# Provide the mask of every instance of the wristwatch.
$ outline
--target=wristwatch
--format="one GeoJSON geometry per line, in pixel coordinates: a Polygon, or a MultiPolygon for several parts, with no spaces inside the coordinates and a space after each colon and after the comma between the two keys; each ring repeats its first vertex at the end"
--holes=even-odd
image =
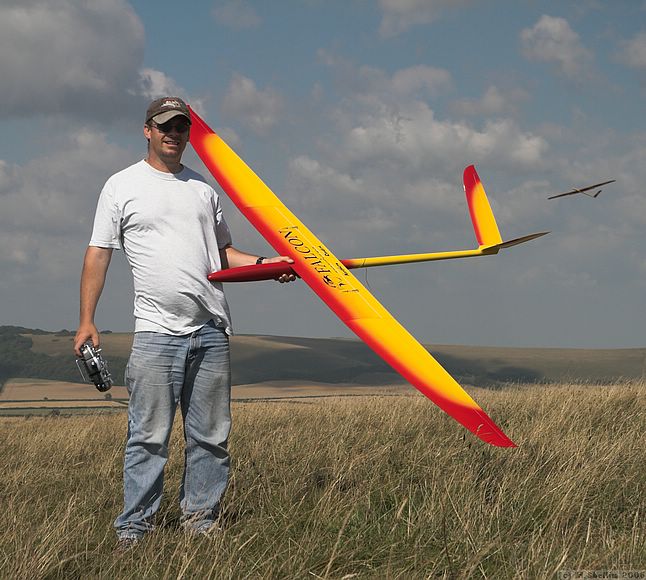
{"type": "Polygon", "coordinates": [[[256,264],[258,265],[262,264],[264,259],[266,259],[266,257],[262,256],[257,258],[256,264]]]}

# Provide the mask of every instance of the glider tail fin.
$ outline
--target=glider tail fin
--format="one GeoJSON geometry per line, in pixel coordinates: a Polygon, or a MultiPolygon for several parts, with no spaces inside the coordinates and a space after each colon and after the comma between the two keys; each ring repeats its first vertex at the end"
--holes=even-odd
{"type": "Polygon", "coordinates": [[[483,186],[474,166],[470,165],[464,171],[463,178],[464,188],[471,218],[477,240],[480,247],[485,246],[493,246],[503,243],[494,215],[488,200],[483,186]]]}

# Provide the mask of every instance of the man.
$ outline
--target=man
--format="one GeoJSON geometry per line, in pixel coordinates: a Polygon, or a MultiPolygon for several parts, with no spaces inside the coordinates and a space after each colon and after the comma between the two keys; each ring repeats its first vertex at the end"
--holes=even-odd
{"type": "MultiPolygon", "coordinates": [[[[109,178],[99,198],[90,245],[86,252],[81,279],[80,323],[73,346],[78,356],[82,345],[89,340],[99,347],[99,334],[93,320],[114,249],[123,249],[133,272],[135,331],[132,350],[126,370],[126,383],[130,397],[128,412],[128,432],[124,463],[124,509],[114,522],[121,548],[130,547],[153,529],[153,520],[160,504],[169,439],[176,408],[179,403],[184,421],[185,463],[180,495],[183,525],[188,532],[205,533],[214,526],[222,496],[227,485],[230,461],[227,446],[230,427],[230,388],[229,337],[231,330],[229,310],[221,285],[208,282],[207,273],[229,267],[272,262],[293,262],[287,257],[263,258],[233,248],[230,233],[221,210],[218,195],[201,176],[180,163],[188,141],[191,121],[189,109],[181,98],[167,97],[153,101],[147,110],[143,132],[149,144],[146,158],[109,178]]],[[[294,275],[282,275],[280,282],[293,281],[294,275]]]]}

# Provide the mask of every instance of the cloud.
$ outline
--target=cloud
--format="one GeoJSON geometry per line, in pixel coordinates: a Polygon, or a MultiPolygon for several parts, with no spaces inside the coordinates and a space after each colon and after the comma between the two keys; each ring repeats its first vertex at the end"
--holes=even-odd
{"type": "Polygon", "coordinates": [[[339,172],[325,165],[319,161],[305,155],[300,155],[290,161],[289,166],[289,171],[295,179],[302,179],[303,183],[310,182],[316,182],[327,183],[336,191],[347,194],[356,194],[366,189],[366,184],[360,179],[354,178],[350,175],[339,172]]]}
{"type": "Polygon", "coordinates": [[[365,65],[357,66],[351,62],[333,53],[322,49],[318,51],[318,59],[336,74],[339,86],[342,86],[344,91],[358,94],[370,98],[373,94],[383,101],[389,100],[395,102],[401,101],[402,97],[433,98],[447,93],[453,90],[453,79],[451,73],[446,69],[424,65],[415,65],[398,70],[391,74],[377,67],[365,65]]]}
{"type": "Polygon", "coordinates": [[[515,115],[517,106],[521,102],[529,99],[529,94],[523,89],[515,89],[502,91],[497,87],[492,85],[488,87],[483,95],[477,99],[461,99],[452,104],[451,109],[458,114],[468,116],[515,115]]]}
{"type": "Polygon", "coordinates": [[[183,99],[194,109],[200,113],[205,109],[205,99],[197,97],[193,97],[170,77],[161,71],[150,68],[142,68],[139,73],[140,94],[150,101],[166,96],[177,96],[183,99]]]}
{"type": "Polygon", "coordinates": [[[380,0],[379,4],[383,14],[379,32],[386,37],[396,36],[412,26],[417,25],[427,24],[437,19],[444,10],[470,4],[471,0],[380,0]]]}
{"type": "Polygon", "coordinates": [[[442,93],[452,88],[452,79],[450,73],[444,69],[437,68],[424,65],[419,65],[399,70],[392,76],[392,84],[395,91],[402,95],[411,95],[423,90],[431,96],[442,93]]]}
{"type": "Polygon", "coordinates": [[[579,168],[586,175],[602,175],[616,178],[617,182],[605,187],[602,196],[612,196],[618,198],[616,204],[619,217],[618,221],[622,226],[630,228],[630,233],[636,236],[641,235],[646,225],[646,196],[644,196],[644,184],[646,180],[646,167],[642,161],[646,156],[646,133],[633,138],[627,139],[623,149],[617,146],[617,153],[601,161],[595,160],[588,161],[579,168]]]}
{"type": "Polygon", "coordinates": [[[0,76],[3,86],[2,116],[25,116],[55,114],[60,113],[86,117],[95,116],[97,110],[102,110],[104,118],[112,112],[117,116],[126,107],[138,107],[137,92],[139,80],[138,68],[143,58],[144,42],[144,29],[137,15],[124,0],[78,2],[71,0],[32,0],[28,2],[3,2],[0,8],[0,76]]]}
{"type": "MultiPolygon", "coordinates": [[[[496,190],[484,183],[485,188],[489,196],[498,224],[502,231],[507,230],[512,233],[516,228],[518,223],[530,223],[547,218],[554,209],[554,207],[546,203],[545,196],[540,193],[550,191],[550,183],[544,179],[529,179],[507,190],[496,190]]],[[[484,172],[488,173],[488,166],[483,165],[484,172]]]]}
{"type": "Polygon", "coordinates": [[[262,90],[258,89],[253,80],[241,75],[235,74],[222,100],[222,112],[260,135],[266,134],[278,121],[283,108],[283,99],[277,91],[269,87],[262,90]]]}
{"type": "Polygon", "coordinates": [[[0,179],[2,190],[0,194],[0,223],[2,255],[0,259],[0,268],[5,279],[13,275],[38,277],[43,275],[60,279],[70,275],[78,276],[78,265],[70,248],[84,247],[89,239],[96,202],[104,182],[111,173],[132,162],[132,155],[109,142],[104,134],[86,129],[82,129],[67,137],[57,131],[57,147],[48,155],[28,161],[23,165],[0,162],[0,179]]]}
{"type": "MultiPolygon", "coordinates": [[[[366,202],[379,200],[380,207],[392,209],[403,203],[426,209],[437,209],[444,206],[445,197],[447,184],[427,175],[400,181],[397,185],[397,197],[392,196],[393,189],[392,179],[384,179],[384,172],[361,169],[352,175],[348,166],[344,170],[338,166],[334,167],[309,156],[301,155],[291,160],[289,164],[290,188],[295,191],[308,191],[307,199],[300,205],[315,207],[321,207],[329,201],[331,192],[337,193],[340,199],[366,202]],[[428,195],[428,191],[434,191],[434,195],[428,195]]],[[[398,174],[397,179],[402,178],[398,174]]]]}
{"type": "Polygon", "coordinates": [[[350,73],[354,76],[354,82],[350,84],[348,88],[370,99],[375,97],[384,102],[389,101],[396,103],[400,102],[403,98],[432,98],[449,92],[453,87],[452,75],[446,70],[425,65],[416,65],[395,71],[390,77],[385,71],[378,68],[369,66],[361,66],[358,70],[350,73]]]}
{"type": "Polygon", "coordinates": [[[481,128],[476,128],[464,122],[438,118],[433,110],[424,102],[414,101],[402,105],[388,114],[388,106],[376,106],[365,112],[359,122],[347,132],[344,138],[345,152],[343,157],[353,162],[383,159],[395,160],[409,169],[428,170],[429,163],[444,167],[453,167],[456,163],[461,164],[465,158],[494,162],[498,165],[534,166],[540,163],[548,145],[540,136],[523,132],[512,119],[487,120],[481,128]]]}
{"type": "Polygon", "coordinates": [[[620,55],[621,61],[627,65],[634,68],[646,68],[646,32],[641,32],[629,40],[623,43],[620,55]]]}
{"type": "Polygon", "coordinates": [[[4,160],[0,160],[0,196],[5,193],[10,192],[15,186],[17,181],[16,170],[15,166],[12,165],[4,160]]]}
{"type": "MultiPolygon", "coordinates": [[[[515,120],[501,116],[500,110],[513,98],[489,91],[489,101],[496,101],[497,118],[484,119],[477,124],[440,115],[431,104],[434,96],[453,89],[452,77],[446,70],[425,66],[406,67],[389,73],[376,67],[356,66],[340,57],[322,52],[318,56],[332,69],[345,93],[333,110],[327,132],[318,139],[318,152],[295,156],[290,162],[285,191],[287,204],[305,219],[317,224],[317,232],[342,246],[345,252],[359,255],[368,251],[422,251],[430,246],[446,247],[454,243],[459,247],[472,236],[462,189],[462,172],[465,166],[475,162],[492,170],[534,170],[542,165],[549,150],[547,141],[541,136],[523,130],[515,120]]],[[[520,215],[530,193],[529,188],[510,197],[505,219],[520,215]]],[[[523,214],[531,220],[531,209],[523,214]]],[[[522,94],[514,95],[520,101],[522,94]]]]}
{"type": "Polygon", "coordinates": [[[250,29],[257,28],[261,22],[260,18],[254,8],[243,0],[227,0],[229,1],[218,0],[213,8],[212,13],[213,17],[218,23],[229,28],[236,30],[250,29]]]}
{"type": "Polygon", "coordinates": [[[520,36],[522,48],[525,57],[532,60],[555,63],[559,73],[574,80],[584,80],[592,78],[592,54],[582,43],[579,36],[564,18],[543,15],[533,27],[522,30],[520,36]]]}
{"type": "MultiPolygon", "coordinates": [[[[375,98],[359,100],[360,113],[354,112],[347,121],[338,124],[337,133],[326,138],[318,155],[300,155],[291,160],[285,190],[287,204],[308,222],[317,223],[317,232],[326,240],[333,240],[346,253],[360,255],[367,252],[423,251],[431,247],[465,246],[472,236],[462,189],[462,169],[473,160],[492,170],[496,168],[532,168],[542,163],[548,144],[541,138],[522,131],[513,121],[506,119],[485,122],[482,127],[476,128],[462,122],[438,118],[426,103],[414,100],[402,104],[396,113],[375,98]]],[[[502,222],[512,221],[517,215],[532,221],[538,202],[525,206],[531,195],[531,187],[503,196],[497,195],[494,204],[508,202],[502,222]]]]}
{"type": "Polygon", "coordinates": [[[466,216],[466,209],[460,206],[461,199],[459,182],[450,184],[429,176],[412,177],[396,183],[388,175],[386,170],[371,171],[364,167],[344,168],[324,160],[302,155],[290,160],[285,192],[287,204],[307,223],[315,224],[316,234],[339,250],[345,257],[358,256],[367,252],[395,252],[399,249],[408,251],[416,242],[428,247],[432,223],[436,225],[441,238],[447,231],[438,225],[448,218],[450,222],[466,216]],[[420,235],[420,226],[423,226],[424,235],[420,235]]]}
{"type": "Polygon", "coordinates": [[[0,115],[26,117],[56,115],[64,115],[83,122],[89,119],[107,124],[122,118],[140,118],[148,100],[171,94],[189,99],[189,95],[170,77],[160,70],[142,67],[144,48],[144,29],[138,17],[127,2],[120,0],[109,2],[77,2],[70,0],[32,0],[28,2],[8,2],[0,6],[0,76],[3,80],[3,105],[0,115]]]}
{"type": "Polygon", "coordinates": [[[140,83],[142,95],[151,100],[171,95],[176,96],[185,97],[186,93],[182,88],[178,86],[174,80],[161,71],[149,68],[142,68],[139,72],[140,83]]]}

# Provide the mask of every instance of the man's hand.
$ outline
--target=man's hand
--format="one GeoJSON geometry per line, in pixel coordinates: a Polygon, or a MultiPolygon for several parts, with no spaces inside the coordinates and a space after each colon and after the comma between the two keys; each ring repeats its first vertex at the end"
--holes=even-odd
{"type": "Polygon", "coordinates": [[[99,333],[95,325],[89,323],[88,325],[80,326],[76,334],[74,342],[74,350],[77,356],[81,358],[81,352],[80,347],[90,339],[96,349],[100,346],[100,338],[99,333]]]}
{"type": "MultiPolygon", "coordinates": [[[[230,245],[220,250],[221,261],[222,269],[253,265],[257,263],[258,256],[241,251],[230,245]]],[[[290,264],[295,262],[290,256],[274,256],[276,257],[262,259],[262,264],[285,262],[290,264]]],[[[294,281],[298,275],[291,273],[289,274],[283,274],[275,279],[282,283],[294,281]]]]}
{"type": "MultiPolygon", "coordinates": [[[[265,258],[262,263],[264,264],[271,263],[277,263],[281,262],[294,263],[293,259],[287,256],[278,256],[270,258],[265,258]]],[[[288,274],[283,274],[275,279],[281,283],[291,282],[295,280],[297,276],[293,273],[288,274]]]]}

